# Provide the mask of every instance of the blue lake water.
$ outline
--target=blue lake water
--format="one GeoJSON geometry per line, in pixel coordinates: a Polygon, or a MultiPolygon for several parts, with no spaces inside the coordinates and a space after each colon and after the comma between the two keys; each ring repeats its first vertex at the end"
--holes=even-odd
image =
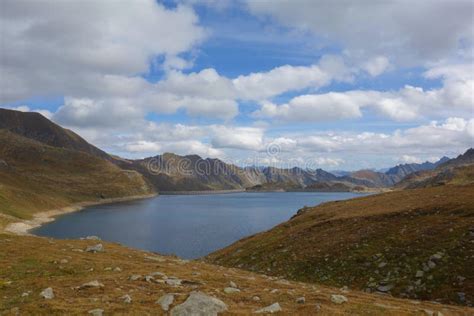
{"type": "Polygon", "coordinates": [[[300,207],[320,204],[327,201],[346,199],[362,195],[353,193],[282,192],[266,192],[262,193],[240,193],[205,195],[164,195],[148,199],[93,206],[80,211],[62,216],[56,220],[32,231],[37,235],[65,239],[96,235],[104,240],[116,242],[129,246],[165,254],[175,254],[183,258],[191,259],[200,257],[227,246],[244,237],[269,229],[293,216],[300,207]]]}

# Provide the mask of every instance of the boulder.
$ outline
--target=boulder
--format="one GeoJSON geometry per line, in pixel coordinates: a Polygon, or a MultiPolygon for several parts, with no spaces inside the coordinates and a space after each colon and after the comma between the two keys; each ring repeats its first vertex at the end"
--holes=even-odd
{"type": "Polygon", "coordinates": [[[278,302],[263,308],[256,311],[254,312],[257,313],[276,313],[282,311],[282,309],[278,302]]]}
{"type": "Polygon", "coordinates": [[[165,294],[156,301],[156,303],[160,305],[163,310],[164,311],[168,311],[170,306],[174,301],[174,295],[172,294],[165,294]]]}
{"type": "Polygon", "coordinates": [[[45,299],[53,299],[54,297],[54,292],[52,288],[50,287],[49,287],[45,289],[40,293],[41,294],[39,295],[45,299]]]}
{"type": "Polygon", "coordinates": [[[343,295],[332,294],[330,298],[333,303],[338,304],[342,304],[348,302],[348,299],[343,295]]]}
{"type": "Polygon", "coordinates": [[[222,312],[227,311],[228,307],[225,303],[218,299],[201,292],[192,292],[186,300],[185,302],[177,306],[172,309],[170,315],[173,316],[187,316],[191,315],[196,316],[215,316],[222,312]]]}
{"type": "Polygon", "coordinates": [[[85,251],[88,252],[96,253],[99,252],[103,252],[104,250],[104,248],[102,244],[96,244],[98,245],[88,246],[85,251]]]}

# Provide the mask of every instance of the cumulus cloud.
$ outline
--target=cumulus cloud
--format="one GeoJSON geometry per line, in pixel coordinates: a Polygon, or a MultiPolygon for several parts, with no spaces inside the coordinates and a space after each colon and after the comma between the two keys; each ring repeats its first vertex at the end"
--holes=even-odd
{"type": "Polygon", "coordinates": [[[383,56],[377,56],[367,61],[363,66],[363,67],[370,75],[374,77],[379,75],[386,71],[389,67],[390,63],[387,57],[383,56]]]}
{"type": "Polygon", "coordinates": [[[311,0],[279,1],[264,0],[256,1],[247,0],[247,5],[251,13],[261,16],[270,16],[283,25],[297,28],[306,31],[310,31],[320,38],[325,38],[334,43],[341,44],[349,50],[356,52],[362,52],[369,55],[381,54],[405,63],[424,62],[428,60],[437,60],[454,53],[462,47],[470,47],[472,54],[472,47],[474,40],[474,27],[472,22],[474,18],[474,3],[469,0],[447,1],[420,1],[416,2],[405,0],[375,2],[371,1],[359,1],[355,2],[339,1],[315,1],[311,0]]]}
{"type": "Polygon", "coordinates": [[[444,118],[450,115],[457,115],[467,118],[472,117],[474,109],[474,98],[473,91],[474,83],[473,66],[469,64],[433,67],[424,74],[428,79],[441,78],[443,83],[441,88],[426,90],[420,87],[407,86],[397,91],[356,90],[343,92],[331,92],[323,94],[304,95],[293,98],[287,103],[278,105],[268,102],[262,102],[261,109],[252,114],[257,118],[274,118],[286,121],[310,121],[314,122],[333,119],[357,118],[361,116],[362,109],[368,108],[395,121],[409,121],[421,118],[444,118]]]}
{"type": "Polygon", "coordinates": [[[95,2],[61,1],[47,0],[43,1],[17,0],[7,0],[2,2],[0,17],[2,43],[9,43],[1,50],[0,69],[2,74],[0,82],[1,99],[5,101],[27,98],[38,95],[66,95],[77,96],[95,86],[102,76],[111,75],[128,77],[147,72],[150,60],[159,55],[175,56],[186,51],[204,39],[206,31],[198,25],[198,17],[189,7],[181,6],[171,10],[153,0],[139,0],[128,3],[110,0],[95,2]]]}

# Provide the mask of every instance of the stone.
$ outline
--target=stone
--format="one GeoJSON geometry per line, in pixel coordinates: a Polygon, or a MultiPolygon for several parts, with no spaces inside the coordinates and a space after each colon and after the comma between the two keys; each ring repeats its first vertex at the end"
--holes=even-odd
{"type": "Polygon", "coordinates": [[[296,299],[296,303],[301,304],[305,304],[305,297],[300,297],[296,299]]]}
{"type": "Polygon", "coordinates": [[[80,289],[93,288],[103,288],[104,286],[103,284],[96,280],[93,281],[85,283],[76,289],[82,290],[80,289]]]}
{"type": "Polygon", "coordinates": [[[424,273],[424,272],[420,270],[419,269],[416,273],[415,277],[418,278],[419,278],[423,277],[424,273]]]}
{"type": "Polygon", "coordinates": [[[427,264],[427,265],[430,269],[434,269],[436,267],[436,263],[430,260],[429,260],[427,264]]]}
{"type": "Polygon", "coordinates": [[[238,288],[238,287],[235,282],[231,281],[230,280],[229,285],[230,287],[234,288],[238,288]]]}
{"type": "Polygon", "coordinates": [[[121,297],[121,299],[122,299],[124,303],[129,304],[132,302],[132,299],[130,295],[127,294],[121,297]]]}
{"type": "Polygon", "coordinates": [[[272,294],[274,294],[278,292],[278,289],[273,289],[269,292],[272,294]]]}
{"type": "Polygon", "coordinates": [[[432,260],[441,260],[443,256],[443,253],[439,252],[435,254],[434,254],[429,258],[432,260]]]}
{"type": "Polygon", "coordinates": [[[330,298],[333,303],[338,304],[342,304],[348,302],[348,300],[344,295],[332,294],[330,298]]]}
{"type": "Polygon", "coordinates": [[[377,266],[380,268],[382,268],[386,266],[388,264],[386,262],[382,262],[377,266]]]}
{"type": "Polygon", "coordinates": [[[60,262],[60,264],[67,264],[68,262],[68,260],[66,259],[61,259],[60,262]]]}
{"type": "Polygon", "coordinates": [[[154,272],[149,275],[156,277],[157,276],[158,276],[162,278],[167,278],[165,274],[160,272],[154,272]]]}
{"type": "Polygon", "coordinates": [[[131,275],[129,278],[130,281],[136,281],[141,279],[143,277],[140,275],[131,275]]]}
{"type": "Polygon", "coordinates": [[[393,284],[388,284],[386,285],[381,285],[377,287],[377,290],[381,292],[387,292],[391,290],[394,286],[393,284]]]}
{"type": "Polygon", "coordinates": [[[39,295],[45,299],[53,299],[54,297],[54,292],[52,288],[50,287],[49,287],[45,289],[40,293],[41,294],[39,295]]]}
{"type": "Polygon", "coordinates": [[[120,272],[123,270],[119,267],[115,267],[113,270],[116,272],[120,272]]]}
{"type": "Polygon", "coordinates": [[[259,296],[253,296],[252,299],[254,301],[260,301],[261,300],[259,296]]]}
{"type": "Polygon", "coordinates": [[[276,313],[282,311],[282,309],[278,302],[273,304],[258,310],[253,313],[276,313]]]}
{"type": "Polygon", "coordinates": [[[104,248],[102,244],[98,244],[93,246],[88,246],[85,251],[88,252],[96,253],[99,252],[103,252],[104,250],[104,248]]]}
{"type": "Polygon", "coordinates": [[[240,291],[239,289],[232,287],[226,287],[225,289],[224,287],[224,291],[226,294],[230,294],[239,293],[240,291]]]}
{"type": "Polygon", "coordinates": [[[146,275],[148,276],[145,276],[145,280],[146,282],[150,282],[154,281],[154,277],[150,275],[146,275]]]}
{"type": "Polygon", "coordinates": [[[87,240],[95,240],[100,241],[101,239],[97,236],[88,236],[84,238],[87,240]]]}
{"type": "Polygon", "coordinates": [[[165,283],[168,285],[176,287],[181,285],[182,284],[182,280],[181,279],[169,278],[171,279],[167,279],[166,278],[165,283]]]}
{"type": "Polygon", "coordinates": [[[104,311],[105,310],[101,309],[97,308],[97,309],[90,310],[89,309],[88,314],[90,314],[94,316],[102,316],[104,311]]]}
{"type": "Polygon", "coordinates": [[[187,316],[191,315],[200,316],[216,316],[220,313],[227,311],[228,307],[225,303],[218,299],[201,292],[192,292],[186,300],[185,302],[173,308],[170,313],[171,316],[187,316]]]}
{"type": "Polygon", "coordinates": [[[172,294],[165,294],[156,301],[156,303],[160,305],[163,310],[164,311],[168,311],[171,304],[172,305],[174,301],[174,295],[172,294]]]}

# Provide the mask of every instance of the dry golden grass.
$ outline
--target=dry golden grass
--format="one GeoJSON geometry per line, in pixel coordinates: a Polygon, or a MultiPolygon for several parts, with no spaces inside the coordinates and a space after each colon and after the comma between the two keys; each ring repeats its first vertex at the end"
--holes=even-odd
{"type": "Polygon", "coordinates": [[[177,293],[174,306],[183,302],[191,291],[201,291],[219,298],[229,306],[228,314],[249,314],[258,309],[279,301],[285,315],[311,315],[316,313],[316,304],[320,305],[322,315],[424,315],[425,311],[441,312],[445,315],[465,315],[474,313],[473,309],[397,299],[386,295],[371,295],[356,291],[343,291],[325,286],[291,282],[230,268],[226,268],[195,261],[188,262],[172,257],[164,257],[152,253],[126,248],[116,244],[103,242],[105,251],[101,253],[77,252],[99,242],[90,240],[57,240],[35,237],[23,237],[7,235],[0,235],[0,314],[5,315],[16,314],[27,315],[86,314],[89,310],[100,308],[107,314],[157,315],[164,314],[156,300],[165,293],[177,293]],[[144,276],[157,271],[189,281],[186,285],[175,287],[164,284],[142,280],[132,281],[128,278],[135,273],[144,276]],[[104,284],[103,288],[77,290],[76,287],[95,279],[104,284]],[[350,300],[340,306],[330,301],[330,294],[343,294],[350,300]],[[228,286],[230,281],[235,282],[242,292],[234,294],[224,294],[223,289],[228,286]],[[52,287],[55,295],[55,299],[45,300],[38,294],[47,287],[52,287]],[[128,293],[132,299],[132,304],[124,303],[121,297],[128,293]],[[296,304],[296,298],[305,296],[306,304],[296,304]],[[252,300],[252,296],[259,296],[262,300],[258,302],[252,300]],[[122,271],[113,271],[118,266],[122,271]],[[29,292],[28,296],[21,295],[29,292]]]}

